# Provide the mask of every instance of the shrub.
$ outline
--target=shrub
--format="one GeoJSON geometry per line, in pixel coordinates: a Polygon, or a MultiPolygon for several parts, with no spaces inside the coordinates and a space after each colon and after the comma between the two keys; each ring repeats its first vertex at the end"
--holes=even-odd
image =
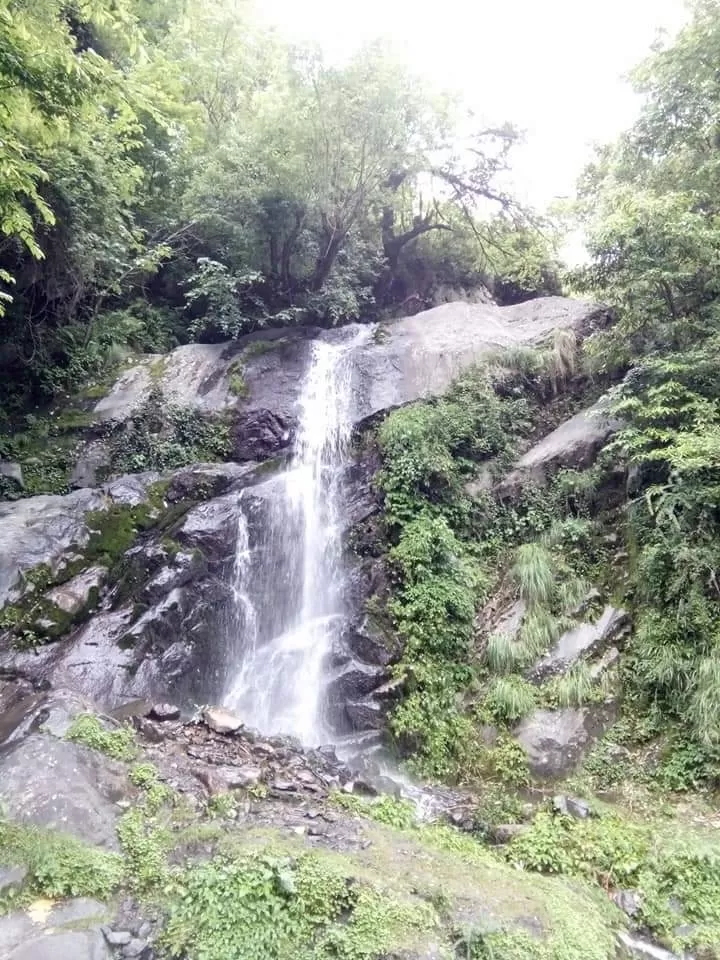
{"type": "Polygon", "coordinates": [[[503,723],[516,723],[533,710],[536,702],[536,690],[531,684],[519,677],[499,677],[492,680],[487,691],[484,704],[496,721],[503,723]]]}

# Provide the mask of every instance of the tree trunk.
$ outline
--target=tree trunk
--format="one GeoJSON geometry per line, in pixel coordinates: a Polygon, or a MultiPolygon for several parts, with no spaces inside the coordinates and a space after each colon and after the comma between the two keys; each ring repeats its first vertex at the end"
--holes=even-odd
{"type": "Polygon", "coordinates": [[[323,252],[317,259],[315,268],[310,283],[310,289],[315,292],[321,290],[328,278],[331,272],[337,257],[342,247],[346,234],[347,233],[338,231],[332,233],[324,244],[324,248],[323,252]]]}

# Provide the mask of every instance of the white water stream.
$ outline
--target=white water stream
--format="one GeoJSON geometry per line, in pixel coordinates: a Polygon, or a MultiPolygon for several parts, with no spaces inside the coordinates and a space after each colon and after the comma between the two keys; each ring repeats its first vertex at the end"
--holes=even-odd
{"type": "Polygon", "coordinates": [[[233,625],[238,662],[236,675],[230,676],[224,702],[251,726],[266,732],[296,735],[304,743],[315,746],[330,737],[323,716],[324,666],[343,622],[342,505],[342,478],[352,426],[351,410],[352,396],[353,349],[369,337],[370,328],[364,328],[350,338],[314,342],[311,363],[301,391],[299,426],[291,469],[278,477],[264,517],[258,543],[249,544],[253,488],[240,494],[237,546],[233,577],[235,602],[233,625]]]}

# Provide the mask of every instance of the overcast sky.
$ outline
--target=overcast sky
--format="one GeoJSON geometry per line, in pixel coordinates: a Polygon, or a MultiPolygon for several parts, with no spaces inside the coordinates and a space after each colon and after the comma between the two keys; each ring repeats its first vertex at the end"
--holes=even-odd
{"type": "Polygon", "coordinates": [[[433,0],[258,0],[263,19],[277,25],[290,40],[317,43],[331,59],[342,59],[365,42],[384,35],[413,69],[422,73],[436,86],[460,91],[466,101],[489,121],[509,120],[526,131],[526,144],[515,158],[514,177],[519,194],[540,208],[557,196],[571,195],[578,175],[591,152],[591,143],[610,140],[631,122],[638,105],[622,75],[645,56],[660,29],[675,33],[685,17],[683,0],[433,0]]]}

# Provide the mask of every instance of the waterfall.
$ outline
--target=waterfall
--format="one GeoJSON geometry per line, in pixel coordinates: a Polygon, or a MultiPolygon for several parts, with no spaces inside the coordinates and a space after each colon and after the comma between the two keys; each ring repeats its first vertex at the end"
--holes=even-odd
{"type": "Polygon", "coordinates": [[[260,505],[251,488],[240,495],[237,546],[233,575],[234,605],[231,650],[235,663],[223,701],[251,726],[269,732],[293,734],[309,745],[327,741],[329,734],[323,719],[324,666],[343,623],[342,504],[342,478],[352,426],[352,399],[353,348],[371,334],[365,327],[348,338],[348,330],[336,332],[333,340],[314,341],[311,361],[301,392],[299,427],[290,469],[270,482],[271,495],[260,505]],[[251,547],[249,533],[254,511],[260,513],[257,540],[251,547]]]}

